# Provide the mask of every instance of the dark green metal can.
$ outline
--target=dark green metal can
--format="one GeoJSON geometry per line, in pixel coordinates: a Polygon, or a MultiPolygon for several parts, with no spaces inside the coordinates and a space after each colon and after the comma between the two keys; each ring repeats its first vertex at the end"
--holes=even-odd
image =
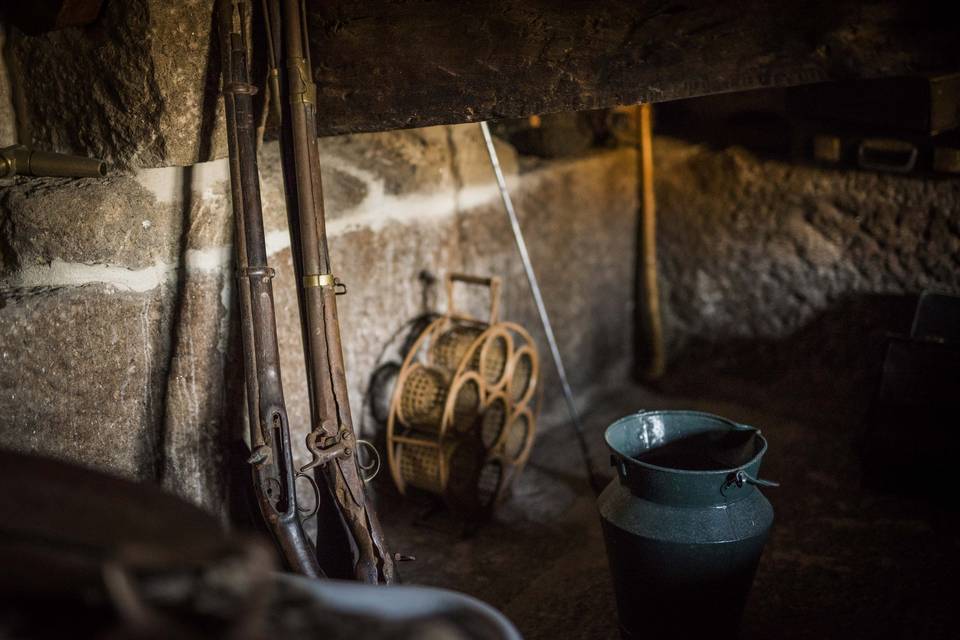
{"type": "Polygon", "coordinates": [[[616,597],[621,632],[624,638],[653,637],[660,632],[676,638],[708,637],[712,639],[736,637],[745,602],[773,521],[773,507],[756,487],[777,485],[757,478],[767,443],[758,430],[711,414],[689,411],[643,411],[618,420],[606,430],[606,440],[618,475],[599,497],[599,508],[616,597]]]}

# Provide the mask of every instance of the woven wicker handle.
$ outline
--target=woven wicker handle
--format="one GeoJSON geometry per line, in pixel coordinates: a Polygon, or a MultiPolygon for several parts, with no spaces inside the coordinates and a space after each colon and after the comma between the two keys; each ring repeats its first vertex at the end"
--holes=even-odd
{"type": "Polygon", "coordinates": [[[468,315],[462,314],[454,307],[453,286],[455,282],[487,287],[489,291],[490,310],[488,323],[492,325],[498,321],[499,311],[501,279],[497,276],[489,277],[483,277],[457,273],[448,273],[446,277],[447,307],[447,315],[453,318],[468,320],[479,320],[468,315]]]}

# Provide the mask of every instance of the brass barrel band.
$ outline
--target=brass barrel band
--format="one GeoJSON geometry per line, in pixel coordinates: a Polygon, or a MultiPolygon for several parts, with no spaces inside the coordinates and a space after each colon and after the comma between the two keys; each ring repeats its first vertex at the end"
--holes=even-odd
{"type": "Polygon", "coordinates": [[[313,274],[309,275],[305,275],[302,280],[304,288],[322,287],[329,286],[333,287],[336,283],[336,280],[332,274],[313,274]]]}
{"type": "Polygon", "coordinates": [[[313,82],[308,67],[306,58],[290,58],[287,62],[291,86],[290,90],[289,101],[293,106],[299,103],[310,104],[316,104],[316,86],[313,82]]]}

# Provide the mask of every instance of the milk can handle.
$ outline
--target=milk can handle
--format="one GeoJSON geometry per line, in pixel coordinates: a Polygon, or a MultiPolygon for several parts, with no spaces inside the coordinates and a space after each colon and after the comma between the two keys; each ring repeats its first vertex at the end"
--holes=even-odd
{"type": "Polygon", "coordinates": [[[774,481],[754,477],[742,469],[737,471],[734,477],[734,481],[738,487],[742,487],[746,483],[763,487],[779,487],[781,483],[774,481]]]}

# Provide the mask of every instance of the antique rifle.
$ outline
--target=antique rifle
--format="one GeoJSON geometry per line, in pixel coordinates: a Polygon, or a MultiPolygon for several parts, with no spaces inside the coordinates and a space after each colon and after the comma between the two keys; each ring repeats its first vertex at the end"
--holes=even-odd
{"type": "Polygon", "coordinates": [[[273,95],[281,115],[281,153],[289,221],[296,272],[311,413],[311,429],[306,442],[313,459],[301,470],[317,469],[316,485],[325,485],[336,511],[322,513],[318,527],[317,550],[322,564],[333,576],[345,533],[351,549],[357,549],[352,574],[358,580],[371,583],[396,581],[394,557],[388,552],[378,518],[367,500],[358,460],[359,442],[352,425],[335,296],[346,291],[344,285],[332,274],[326,233],[316,123],[316,88],[313,79],[306,25],[306,11],[302,0],[270,0],[265,6],[273,95]],[[336,530],[341,518],[345,529],[336,530]]]}
{"type": "Polygon", "coordinates": [[[255,489],[264,516],[290,568],[311,575],[350,577],[369,583],[395,582],[394,558],[387,551],[380,525],[366,498],[357,452],[362,443],[354,435],[348,399],[335,296],[345,288],[332,274],[326,238],[316,131],[315,92],[307,50],[304,6],[297,1],[264,0],[263,7],[270,70],[269,87],[273,108],[281,123],[281,153],[311,409],[311,428],[306,444],[313,460],[298,471],[293,467],[287,418],[283,402],[271,284],[273,271],[267,266],[258,178],[252,96],[256,89],[249,82],[244,34],[250,7],[245,0],[218,0],[224,56],[224,86],[237,234],[237,252],[242,328],[255,489]],[[317,493],[318,533],[315,547],[311,547],[300,522],[295,485],[299,477],[309,478],[317,493]]]}
{"type": "Polygon", "coordinates": [[[273,270],[267,263],[255,138],[253,96],[257,89],[250,83],[245,33],[248,16],[246,3],[232,0],[218,0],[217,12],[222,54],[223,83],[235,228],[235,248],[248,416],[249,422],[253,487],[262,515],[290,569],[313,577],[322,575],[314,550],[301,524],[296,492],[296,473],[293,466],[289,425],[283,397],[272,287],[273,270]]]}

